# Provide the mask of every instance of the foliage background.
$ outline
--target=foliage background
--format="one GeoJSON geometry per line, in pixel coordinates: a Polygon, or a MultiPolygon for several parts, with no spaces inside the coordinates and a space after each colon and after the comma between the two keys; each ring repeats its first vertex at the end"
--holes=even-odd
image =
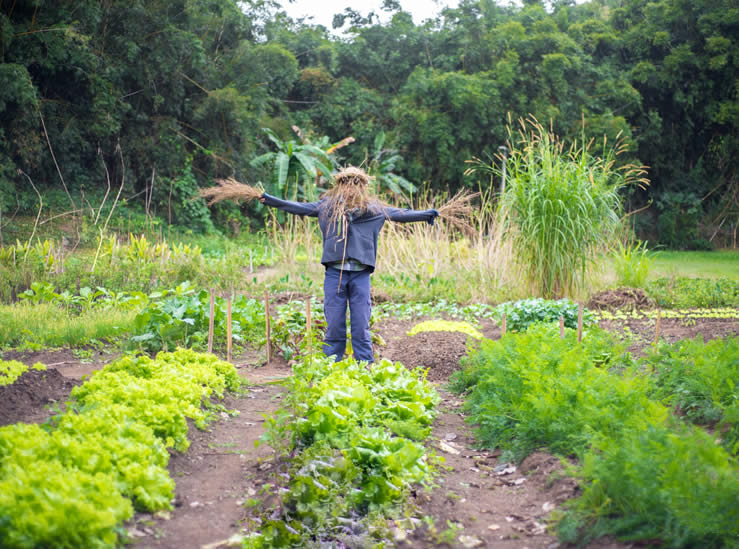
{"type": "Polygon", "coordinates": [[[641,236],[677,249],[735,244],[739,194],[736,175],[738,135],[737,71],[739,8],[729,0],[594,0],[576,5],[572,0],[526,0],[521,7],[501,6],[490,0],[462,0],[457,8],[444,10],[437,19],[417,24],[395,1],[386,1],[387,24],[349,9],[333,18],[337,31],[290,19],[273,0],[91,1],[69,3],[23,0],[0,4],[0,208],[5,220],[15,211],[35,212],[38,200],[20,169],[45,193],[47,205],[80,210],[99,203],[110,183],[114,192],[123,183],[122,196],[173,223],[204,232],[261,213],[221,205],[210,212],[190,201],[197,187],[223,176],[262,182],[271,190],[271,166],[249,162],[275,148],[261,128],[269,128],[286,143],[297,138],[291,127],[300,126],[307,143],[326,136],[331,144],[351,135],[357,141],[341,150],[336,163],[370,164],[381,152],[372,148],[381,133],[386,151],[400,153],[392,168],[398,176],[443,190],[488,183],[464,176],[465,159],[492,157],[506,140],[507,114],[514,119],[532,114],[564,139],[624,136],[632,152],[621,161],[648,165],[652,186],[627,192],[628,210],[652,204],[634,223],[641,236]]]}

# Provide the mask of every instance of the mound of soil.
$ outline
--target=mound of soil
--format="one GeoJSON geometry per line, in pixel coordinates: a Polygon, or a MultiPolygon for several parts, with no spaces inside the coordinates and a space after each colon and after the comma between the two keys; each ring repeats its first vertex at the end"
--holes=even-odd
{"type": "Polygon", "coordinates": [[[67,400],[72,389],[81,382],[64,377],[56,368],[45,371],[28,370],[11,385],[0,386],[0,426],[21,422],[29,423],[42,422],[52,414],[45,406],[58,402],[63,403],[67,400]]]}
{"type": "Polygon", "coordinates": [[[434,382],[446,382],[454,371],[459,370],[459,360],[467,353],[466,344],[468,336],[462,333],[452,332],[423,332],[411,337],[406,335],[417,321],[394,320],[384,320],[378,331],[387,344],[376,352],[376,357],[387,359],[394,362],[398,361],[408,368],[422,367],[428,369],[427,380],[434,382]]]}
{"type": "Polygon", "coordinates": [[[587,306],[591,309],[604,309],[608,310],[623,309],[643,309],[653,307],[653,302],[642,289],[636,288],[623,287],[613,290],[606,290],[593,295],[587,306]]]}

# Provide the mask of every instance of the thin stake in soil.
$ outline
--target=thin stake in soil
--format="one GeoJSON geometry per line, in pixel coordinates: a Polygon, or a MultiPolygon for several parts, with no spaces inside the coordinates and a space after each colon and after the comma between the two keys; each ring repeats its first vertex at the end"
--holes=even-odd
{"type": "Polygon", "coordinates": [[[232,353],[232,304],[233,290],[227,299],[227,362],[231,363],[232,353]]]}
{"type": "Polygon", "coordinates": [[[507,329],[507,321],[506,314],[502,312],[501,319],[501,337],[506,335],[507,329]]]}
{"type": "Polygon", "coordinates": [[[580,303],[578,306],[578,310],[577,333],[577,339],[578,343],[582,341],[583,323],[583,305],[580,303]]]}
{"type": "Polygon", "coordinates": [[[311,335],[312,327],[311,308],[310,299],[306,299],[306,336],[308,340],[308,351],[309,355],[312,354],[312,347],[311,349],[312,344],[311,335]]]}
{"type": "Polygon", "coordinates": [[[266,332],[266,356],[267,364],[271,363],[271,341],[270,310],[269,302],[269,298],[267,290],[265,290],[264,295],[265,308],[266,332]]]}
{"type": "Polygon", "coordinates": [[[654,344],[657,345],[659,341],[661,324],[661,309],[657,309],[657,314],[655,332],[655,337],[654,344]]]}
{"type": "Polygon", "coordinates": [[[207,349],[208,353],[212,353],[213,349],[214,327],[214,320],[215,298],[215,290],[211,287],[210,295],[209,322],[208,345],[207,349]]]}
{"type": "Polygon", "coordinates": [[[559,319],[560,335],[561,339],[565,339],[565,330],[564,317],[560,315],[559,319]]]}

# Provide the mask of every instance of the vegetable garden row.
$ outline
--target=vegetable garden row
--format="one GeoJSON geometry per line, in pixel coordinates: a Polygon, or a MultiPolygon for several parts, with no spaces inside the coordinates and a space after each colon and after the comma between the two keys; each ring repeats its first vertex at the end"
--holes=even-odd
{"type": "MultiPolygon", "coordinates": [[[[569,472],[581,481],[582,495],[550,515],[550,529],[566,542],[586,542],[609,533],[628,540],[655,540],[673,547],[731,547],[739,537],[739,483],[737,469],[739,403],[735,383],[739,376],[739,339],[735,336],[703,343],[700,339],[656,345],[639,360],[626,352],[626,339],[597,327],[596,319],[610,314],[585,312],[583,342],[577,342],[575,303],[527,300],[495,307],[480,305],[464,307],[446,303],[416,305],[380,304],[375,309],[377,323],[386,315],[448,318],[416,324],[406,337],[425,331],[460,331],[470,336],[468,354],[450,386],[464,396],[466,414],[482,447],[503,449],[500,461],[518,461],[541,447],[567,459],[569,472]],[[476,321],[505,314],[509,332],[496,341],[480,337],[476,321]],[[554,321],[566,317],[565,338],[554,321]]],[[[137,510],[151,512],[171,508],[175,485],[166,469],[171,452],[188,450],[188,417],[200,429],[227,410],[217,401],[227,391],[244,391],[235,367],[210,355],[182,349],[149,356],[127,355],[105,367],[72,392],[70,404],[43,425],[17,424],[0,428],[0,545],[10,547],[110,547],[127,541],[124,523],[137,510]]],[[[436,477],[445,474],[428,438],[440,399],[421,369],[411,370],[384,360],[370,368],[348,359],[336,364],[308,350],[319,348],[317,330],[306,337],[305,303],[294,302],[279,307],[273,340],[285,355],[296,359],[281,409],[269,419],[262,441],[275,449],[276,482],[266,491],[277,497],[277,507],[250,506],[243,524],[243,547],[319,546],[326,543],[351,543],[366,546],[392,545],[392,520],[417,513],[408,503],[409,490],[434,489],[436,477]]],[[[146,297],[136,319],[137,331],[130,343],[153,350],[184,344],[202,348],[207,338],[209,295],[186,286],[146,297]]],[[[238,298],[232,303],[234,337],[257,345],[264,344],[264,304],[258,300],[238,298]]],[[[9,361],[0,362],[0,384],[12,384],[28,367],[9,361]]],[[[216,300],[215,334],[225,335],[225,304],[216,300]]],[[[678,312],[686,319],[712,314],[736,319],[736,309],[717,312],[678,312]]],[[[311,308],[320,328],[321,307],[315,302],[311,308]]]]}

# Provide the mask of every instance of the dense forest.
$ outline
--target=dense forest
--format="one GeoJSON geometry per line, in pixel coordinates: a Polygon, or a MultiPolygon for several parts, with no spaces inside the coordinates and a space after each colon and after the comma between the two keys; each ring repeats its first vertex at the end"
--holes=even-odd
{"type": "Polygon", "coordinates": [[[299,193],[302,177],[316,178],[324,165],[363,164],[393,191],[415,185],[450,191],[489,183],[463,174],[474,156],[492,163],[508,136],[508,122],[532,115],[568,141],[594,139],[593,147],[623,139],[629,148],[618,161],[649,166],[650,187],[633,189],[624,197],[630,210],[645,207],[635,226],[641,236],[670,247],[699,248],[736,245],[739,199],[737,179],[739,111],[739,5],[733,0],[598,0],[577,4],[572,0],[525,0],[521,7],[503,6],[491,0],[462,0],[457,8],[444,10],[436,19],[416,24],[397,0],[384,0],[385,18],[348,9],[334,16],[334,30],[288,17],[276,1],[197,0],[0,0],[0,224],[15,212],[36,212],[38,191],[60,209],[80,210],[123,187],[122,196],[173,223],[207,231],[245,214],[233,205],[208,210],[203,201],[191,200],[200,186],[211,185],[213,178],[233,176],[242,181],[262,182],[268,191],[279,194],[299,193]]]}

